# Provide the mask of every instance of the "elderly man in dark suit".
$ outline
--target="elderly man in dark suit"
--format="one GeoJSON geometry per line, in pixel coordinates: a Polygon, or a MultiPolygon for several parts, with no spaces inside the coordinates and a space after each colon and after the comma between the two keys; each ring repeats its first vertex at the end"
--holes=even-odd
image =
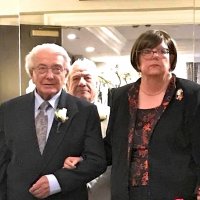
{"type": "Polygon", "coordinates": [[[4,103],[0,106],[0,200],[31,200],[35,199],[72,200],[87,200],[87,192],[86,183],[103,173],[106,169],[106,165],[98,112],[95,105],[79,99],[68,94],[62,90],[69,67],[70,59],[66,51],[60,46],[53,44],[44,44],[34,47],[26,57],[26,69],[37,88],[31,93],[16,98],[4,103]],[[64,159],[70,155],[84,157],[84,159],[74,170],[63,169],[64,159]]]}
{"type": "MultiPolygon", "coordinates": [[[[98,73],[96,65],[94,62],[85,58],[81,58],[83,59],[78,59],[72,64],[71,69],[68,76],[67,83],[67,89],[70,94],[95,104],[97,107],[101,122],[102,137],[104,138],[106,134],[106,130],[110,111],[110,107],[106,105],[96,102],[98,92],[97,88],[98,84],[98,73]]],[[[88,194],[89,200],[111,200],[110,185],[110,172],[112,168],[108,167],[105,173],[100,176],[87,184],[89,189],[88,194]]],[[[80,158],[70,157],[69,156],[63,166],[69,169],[72,168],[76,165],[76,161],[79,161],[80,158]]]]}

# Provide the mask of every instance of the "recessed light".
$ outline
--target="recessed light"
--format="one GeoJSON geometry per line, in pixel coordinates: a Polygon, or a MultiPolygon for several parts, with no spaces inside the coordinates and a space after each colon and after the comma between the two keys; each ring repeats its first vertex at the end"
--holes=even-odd
{"type": "Polygon", "coordinates": [[[86,52],[94,52],[95,48],[93,47],[87,47],[85,48],[86,52]]]}
{"type": "Polygon", "coordinates": [[[78,37],[74,34],[68,34],[67,37],[69,40],[73,40],[77,38],[78,37]]]}

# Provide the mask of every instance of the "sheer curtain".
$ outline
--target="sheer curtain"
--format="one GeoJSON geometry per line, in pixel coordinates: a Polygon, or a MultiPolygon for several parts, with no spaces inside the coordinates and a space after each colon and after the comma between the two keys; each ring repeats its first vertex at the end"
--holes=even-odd
{"type": "Polygon", "coordinates": [[[187,77],[188,79],[198,83],[199,85],[200,83],[200,62],[188,62],[186,63],[187,71],[187,77]]]}

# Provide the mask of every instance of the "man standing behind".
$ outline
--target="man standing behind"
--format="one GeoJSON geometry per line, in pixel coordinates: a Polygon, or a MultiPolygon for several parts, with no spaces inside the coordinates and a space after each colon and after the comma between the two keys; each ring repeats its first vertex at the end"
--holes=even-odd
{"type": "Polygon", "coordinates": [[[0,107],[0,200],[32,200],[36,199],[59,200],[87,200],[87,190],[86,183],[92,180],[104,172],[106,167],[105,158],[98,113],[95,105],[86,102],[74,97],[62,90],[65,78],[69,71],[70,59],[66,51],[60,46],[53,44],[44,44],[34,47],[26,57],[26,69],[36,87],[33,92],[16,98],[4,103],[0,107]],[[64,159],[70,155],[84,157],[84,160],[74,170],[68,170],[63,168],[64,159]]]}
{"type": "MultiPolygon", "coordinates": [[[[75,96],[96,104],[98,109],[99,114],[101,121],[102,136],[105,137],[108,120],[110,109],[110,107],[105,105],[100,104],[95,102],[97,94],[97,87],[98,83],[97,70],[95,63],[85,58],[83,59],[79,59],[75,61],[71,67],[68,78],[67,83],[67,88],[69,93],[75,96]]],[[[88,184],[89,188],[89,200],[110,200],[110,168],[108,168],[107,171],[98,178],[92,181],[88,184]]],[[[68,161],[66,159],[66,165],[64,165],[64,167],[69,168],[74,167],[77,161],[78,163],[79,159],[79,158],[72,157],[70,158],[69,156],[68,161]],[[69,167],[68,164],[72,164],[69,167]]]]}

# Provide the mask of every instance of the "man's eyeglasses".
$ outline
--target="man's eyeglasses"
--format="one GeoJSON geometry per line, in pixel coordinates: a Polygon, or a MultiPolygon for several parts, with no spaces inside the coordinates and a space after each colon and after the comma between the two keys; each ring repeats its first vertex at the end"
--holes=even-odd
{"type": "Polygon", "coordinates": [[[38,74],[46,74],[50,68],[50,70],[51,70],[53,74],[59,75],[60,73],[64,71],[64,68],[61,66],[54,66],[50,67],[44,66],[39,66],[34,68],[32,68],[38,72],[38,74]]]}
{"type": "Polygon", "coordinates": [[[140,53],[141,53],[142,56],[147,59],[151,59],[152,58],[154,54],[156,54],[162,58],[166,57],[167,54],[169,54],[169,49],[164,48],[162,49],[153,50],[151,49],[144,49],[140,51],[136,51],[140,53]]]}

